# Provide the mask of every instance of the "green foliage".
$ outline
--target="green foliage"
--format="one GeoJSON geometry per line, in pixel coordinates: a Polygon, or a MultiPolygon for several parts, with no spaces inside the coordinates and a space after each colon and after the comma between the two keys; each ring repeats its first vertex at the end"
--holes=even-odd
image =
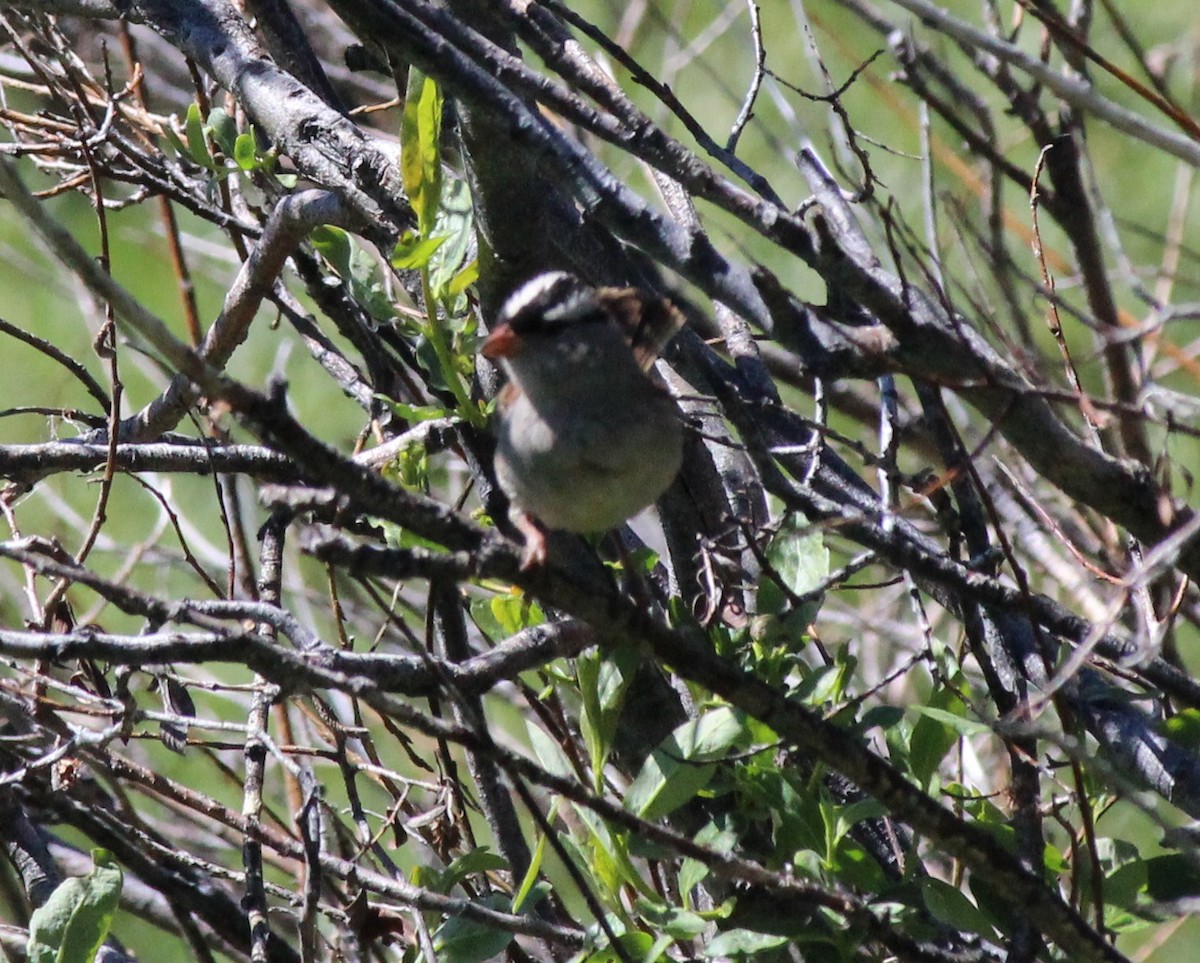
{"type": "MultiPolygon", "coordinates": [[[[1035,799],[1011,794],[1008,768],[1016,757],[1008,729],[994,718],[986,652],[963,647],[965,613],[979,596],[966,589],[992,576],[1009,585],[1023,568],[1029,589],[1085,614],[1125,601],[1129,591],[1143,588],[1121,569],[1120,545],[1105,509],[1040,486],[1044,462],[1022,463],[1022,449],[1008,435],[1021,409],[988,402],[989,412],[970,407],[988,392],[1006,387],[983,368],[967,379],[943,376],[939,358],[910,357],[904,337],[887,361],[931,392],[944,395],[971,460],[969,473],[943,465],[928,442],[935,426],[926,397],[903,398],[896,460],[883,459],[899,485],[895,519],[921,533],[912,550],[937,554],[946,568],[931,599],[927,573],[899,551],[889,554],[887,538],[867,540],[855,533],[879,521],[862,511],[864,501],[841,500],[843,527],[833,514],[811,523],[770,499],[774,529],[741,533],[758,540],[767,565],[753,578],[723,551],[733,526],[700,518],[690,533],[707,581],[704,589],[725,606],[694,606],[695,583],[667,599],[657,560],[649,551],[610,564],[614,581],[644,579],[652,617],[705,640],[728,667],[843,730],[970,827],[988,833],[1006,852],[1017,853],[1021,835],[1013,815],[1030,805],[1042,819],[1045,838],[1038,866],[1037,851],[1019,853],[1090,925],[1124,937],[1147,923],[1176,919],[1200,896],[1194,841],[1173,830],[1195,795],[1165,793],[1088,726],[1088,710],[1115,715],[1118,706],[1151,722],[1181,763],[1200,746],[1200,709],[1165,699],[1145,682],[1130,684],[1144,664],[1099,665],[1111,677],[1085,695],[1075,719],[1064,711],[1080,679],[1063,677],[1058,702],[1027,718],[1041,793],[1035,799]],[[1012,558],[995,570],[973,560],[960,579],[946,573],[964,558],[962,523],[971,507],[959,486],[972,485],[1011,498],[1017,484],[1024,515],[997,499],[995,514],[982,521],[998,539],[1008,525],[1012,558]],[[830,573],[867,547],[874,553],[869,576],[830,573]],[[925,612],[894,584],[903,574],[922,596],[925,612]],[[904,483],[938,475],[944,489],[904,483]],[[752,603],[745,620],[731,599],[752,603]],[[697,626],[692,612],[705,607],[707,623],[697,626]],[[1011,475],[994,474],[1008,459],[1016,469],[1011,475]],[[1056,537],[1038,542],[1038,527],[1056,537]]],[[[1195,350],[1187,306],[1197,300],[1194,198],[1174,159],[1095,120],[1081,101],[1067,107],[1011,63],[997,74],[1005,85],[986,84],[989,69],[963,42],[949,43],[925,23],[875,36],[846,4],[760,4],[764,39],[776,75],[755,102],[737,157],[767,176],[788,201],[775,217],[766,191],[753,202],[776,228],[812,186],[797,173],[794,145],[811,136],[858,221],[862,244],[880,257],[871,270],[897,273],[903,304],[945,305],[966,346],[989,340],[1021,375],[1012,381],[1048,388],[1042,401],[1067,421],[1067,431],[1081,428],[1078,406],[1053,386],[1062,382],[1062,356],[1037,317],[1049,289],[1028,261],[1028,189],[1022,182],[1037,161],[1037,132],[1028,128],[1026,117],[1047,108],[1054,121],[1044,128],[1070,135],[1074,121],[1080,150],[1091,152],[1080,172],[1111,261],[1111,298],[1120,304],[1120,338],[1097,328],[1089,272],[1076,276],[1080,253],[1069,222],[1050,225],[1043,240],[1048,264],[1071,282],[1055,288],[1085,393],[1101,392],[1102,443],[1118,441],[1125,429],[1145,429],[1155,456],[1144,464],[1146,482],[1172,478],[1159,507],[1183,505],[1194,473],[1197,439],[1186,437],[1187,406],[1194,400],[1195,350]],[[897,45],[876,62],[865,61],[889,37],[903,36],[906,52],[928,43],[948,75],[967,84],[951,90],[961,126],[987,123],[987,135],[970,158],[956,147],[965,140],[930,96],[918,118],[920,55],[895,75],[897,45]],[[1134,364],[1134,399],[1117,397],[1107,389],[1109,358],[1127,349],[1134,364]],[[786,78],[815,91],[826,79],[839,86],[833,105],[786,92],[786,78]],[[821,60],[831,74],[804,75],[805,43],[810,64],[821,60]],[[987,156],[987,144],[1005,146],[1004,165],[987,156]],[[1020,112],[1011,110],[1010,91],[1024,91],[1020,112]],[[1138,191],[1128,187],[1128,170],[1138,170],[1138,191]],[[861,135],[854,145],[844,142],[851,130],[861,135]],[[798,24],[802,5],[812,24],[798,24]],[[837,118],[828,129],[819,114],[837,118]]],[[[614,644],[599,631],[600,645],[575,659],[555,658],[483,695],[486,724],[505,726],[503,741],[525,737],[536,762],[551,774],[580,780],[627,812],[691,835],[707,847],[853,898],[898,933],[931,944],[948,955],[1003,956],[1003,943],[1024,921],[983,867],[953,858],[945,838],[910,833],[902,806],[892,824],[883,808],[765,724],[717,701],[687,665],[657,664],[648,649],[614,644]],[[689,720],[657,744],[663,729],[635,745],[645,717],[632,711],[646,669],[669,679],[689,720]]],[[[163,195],[179,206],[183,238],[201,237],[186,253],[207,303],[220,304],[218,279],[252,240],[243,225],[269,213],[263,202],[295,184],[295,177],[281,173],[278,151],[268,146],[263,125],[277,118],[221,98],[227,108],[178,107],[180,114],[160,136],[158,115],[146,112],[144,129],[132,129],[132,90],[121,92],[104,116],[105,129],[122,135],[94,139],[82,119],[96,121],[105,90],[120,91],[120,63],[112,63],[115,84],[88,83],[81,64],[85,49],[41,72],[50,80],[37,114],[16,102],[7,132],[31,179],[60,178],[57,193],[46,192],[55,217],[87,244],[96,236],[94,219],[79,227],[96,197],[69,193],[103,183],[110,218],[113,273],[128,282],[136,274],[155,275],[149,294],[142,277],[135,294],[154,311],[173,294],[170,270],[135,272],[162,234],[151,209],[135,211],[138,199],[163,195]],[[123,146],[132,143],[152,145],[162,135],[178,153],[179,163],[154,155],[144,165],[123,146]],[[225,244],[221,257],[205,264],[207,252],[225,244]],[[68,103],[72,89],[90,102],[68,103]],[[258,129],[240,119],[261,117],[258,129]]],[[[420,403],[379,399],[397,419],[410,423],[453,417],[481,426],[489,409],[472,397],[473,358],[479,342],[469,289],[479,275],[472,198],[459,159],[466,157],[477,171],[526,147],[519,128],[494,156],[465,142],[442,145],[448,114],[439,81],[451,91],[457,66],[428,63],[437,79],[405,65],[401,112],[390,116],[399,130],[399,177],[412,208],[412,223],[383,258],[366,243],[330,226],[312,233],[324,284],[339,285],[367,321],[353,340],[320,317],[317,324],[329,335],[326,357],[340,355],[383,385],[411,384],[420,403]],[[389,350],[403,337],[409,352],[389,350]],[[387,355],[388,370],[369,363],[387,355]]],[[[771,905],[769,888],[736,882],[666,845],[536,787],[547,798],[553,838],[518,812],[535,846],[531,865],[510,896],[495,877],[511,867],[457,825],[438,838],[435,861],[398,843],[396,862],[427,891],[471,897],[498,889],[485,905],[512,913],[531,912],[562,872],[558,854],[546,848],[560,841],[617,935],[617,947],[594,924],[579,960],[728,958],[776,963],[793,944],[809,960],[877,959],[883,952],[830,909],[771,905]]],[[[196,509],[202,489],[213,506],[211,479],[177,477],[170,471],[116,477],[111,499],[97,508],[94,492],[67,473],[31,481],[11,478],[10,527],[28,546],[61,545],[73,556],[80,541],[74,537],[94,512],[99,538],[86,566],[122,590],[96,594],[98,582],[7,571],[14,590],[1,600],[7,624],[32,626],[46,594],[67,591],[81,617],[80,636],[100,620],[109,632],[144,630],[146,605],[119,612],[125,591],[153,596],[151,611],[187,612],[189,599],[253,588],[254,476],[226,475],[222,503],[240,510],[222,517],[196,509]],[[166,514],[185,550],[162,547],[146,519],[166,514]],[[163,494],[162,510],[127,498],[137,484],[163,494]],[[192,570],[228,568],[205,586],[192,570]],[[220,546],[229,543],[229,560],[220,559],[220,546]]],[[[273,728],[281,728],[286,713],[312,711],[297,700],[321,701],[321,723],[298,729],[302,739],[276,741],[281,753],[301,752],[330,795],[329,824],[339,845],[355,837],[353,792],[360,791],[372,833],[409,825],[414,836],[461,802],[482,842],[487,831],[461,747],[404,731],[396,718],[360,695],[371,679],[348,674],[325,694],[283,683],[273,728]]],[[[798,209],[819,242],[823,265],[799,263],[795,249],[775,242],[787,234],[736,220],[720,196],[730,188],[704,157],[682,166],[660,144],[653,126],[634,130],[602,100],[595,115],[610,127],[599,137],[587,117],[550,117],[547,136],[561,132],[654,206],[641,172],[651,163],[695,193],[694,251],[774,272],[790,301],[873,351],[879,347],[870,329],[841,328],[863,307],[862,320],[894,324],[893,316],[836,289],[838,277],[828,266],[837,254],[837,204],[822,215],[806,202],[798,209]]],[[[626,18],[620,23],[630,53],[664,76],[709,131],[732,117],[757,66],[747,55],[746,10],[716,3],[684,5],[671,24],[659,17],[626,18]]],[[[363,574],[305,559],[295,568],[289,551],[279,604],[326,643],[373,639],[379,654],[421,652],[422,580],[392,585],[383,573],[363,574]],[[322,605],[321,593],[336,589],[339,596],[322,605]]],[[[556,171],[545,153],[527,158],[554,184],[525,179],[489,216],[517,215],[536,206],[538,190],[576,196],[584,248],[599,251],[597,229],[613,233],[664,270],[664,276],[685,277],[697,311],[718,299],[720,286],[688,273],[677,244],[646,244],[651,223],[642,207],[626,207],[604,189],[609,179],[568,180],[580,167],[556,171]]],[[[34,917],[30,955],[35,959],[87,960],[102,938],[120,887],[120,870],[97,850],[95,870],[81,880],[68,881],[34,917]]],[[[877,463],[877,419],[868,416],[869,380],[856,382],[857,366],[843,385],[830,383],[820,406],[822,445],[869,481],[877,463]]],[[[471,644],[482,647],[563,614],[499,585],[466,581],[459,595],[473,622],[471,644]]],[[[49,420],[16,441],[44,440],[65,425],[83,393],[74,383],[74,397],[40,394],[63,376],[58,363],[35,351],[38,379],[11,362],[4,426],[50,411],[49,420]]],[[[1187,108],[1186,70],[1171,65],[1193,15],[1177,3],[1173,22],[1154,17],[1130,26],[1154,57],[1143,59],[1135,44],[1108,48],[1110,62],[1152,69],[1168,98],[1187,108]]],[[[239,716],[251,688],[245,685],[251,667],[180,663],[173,670],[182,680],[195,673],[199,717],[215,710],[223,723],[239,716]]],[[[473,920],[426,914],[440,960],[485,960],[512,948],[510,935],[473,920]]],[[[238,805],[240,750],[211,735],[207,766],[159,770],[220,805],[238,805]]],[[[28,668],[72,685],[54,689],[29,722],[51,741],[76,723],[64,701],[81,695],[85,714],[102,711],[73,666],[43,659],[28,668]]],[[[398,452],[383,474],[403,488],[457,504],[442,454],[417,444],[398,452]]],[[[105,379],[108,361],[90,350],[93,329],[81,324],[66,342],[57,316],[76,313],[74,296],[50,308],[40,302],[14,323],[81,358],[105,379]]],[[[292,392],[291,402],[320,411],[304,428],[347,451],[347,441],[372,422],[376,408],[329,430],[340,388],[314,377],[292,392]]],[[[986,21],[998,43],[1005,32],[1053,70],[1069,69],[1079,49],[1063,57],[1063,35],[1037,21],[1049,5],[1023,6],[1024,15],[1001,29],[986,21]]],[[[1191,671],[1197,632],[1185,616],[1195,607],[1182,572],[1171,572],[1183,552],[1146,544],[1156,579],[1176,578],[1180,617],[1169,623],[1178,663],[1171,670],[1191,671]]],[[[260,387],[271,367],[268,355],[283,356],[281,332],[255,328],[228,376],[260,387]]],[[[26,276],[30,228],[15,217],[6,316],[34,289],[76,290],[76,283],[32,284],[26,276]]],[[[207,443],[250,438],[253,422],[237,423],[239,409],[196,409],[207,443]]],[[[810,406],[808,380],[765,355],[782,402],[795,416],[810,406]]],[[[692,132],[649,89],[632,86],[618,65],[611,79],[693,147],[692,132]]],[[[121,358],[124,405],[128,412],[154,397],[162,387],[121,358]]],[[[1140,91],[1094,61],[1097,96],[1119,95],[1136,108],[1140,91]]],[[[365,195],[380,188],[376,165],[330,156],[365,195]]],[[[556,593],[569,572],[531,576],[530,589],[572,613],[572,595],[556,593]]],[[[160,830],[186,813],[177,807],[164,816],[127,789],[122,798],[134,800],[129,814],[160,830]]],[[[1124,27],[1103,4],[1082,42],[1107,45],[1124,27]]],[[[327,887],[318,918],[321,940],[339,930],[341,888],[327,887]]],[[[154,769],[156,745],[137,729],[133,738],[110,745],[154,769]]],[[[143,706],[144,667],[121,668],[119,697],[128,682],[130,712],[143,706]]],[[[612,35],[624,11],[585,1],[577,9],[612,35]]],[[[595,922],[573,885],[555,894],[581,929],[595,922]]],[[[380,525],[388,545],[437,549],[435,543],[389,523],[380,525]]],[[[370,542],[371,531],[352,512],[317,520],[370,542]]],[[[551,58],[528,58],[550,83],[582,90],[551,58]]],[[[783,348],[797,349],[799,331],[784,322],[794,313],[769,304],[783,348]]],[[[1048,624],[1039,640],[1047,664],[1066,666],[1059,640],[1048,624]]],[[[1142,628],[1137,608],[1114,613],[1109,630],[1131,636],[1142,628]]],[[[35,802],[50,768],[30,765],[21,790],[35,802]]],[[[44,740],[16,740],[7,748],[27,762],[44,753],[44,740]]],[[[21,52],[35,63],[40,51],[76,52],[68,44],[26,43],[21,52]]],[[[287,792],[264,783],[264,805],[283,813],[287,792]]],[[[213,812],[197,805],[188,839],[204,839],[203,820],[213,812]]],[[[330,114],[292,117],[314,126],[300,129],[322,134],[330,114]]],[[[5,93],[32,100],[36,81],[23,79],[5,93]]],[[[431,712],[443,714],[458,693],[444,686],[431,712]]],[[[125,779],[112,770],[99,791],[123,791],[125,779]]],[[[425,713],[428,705],[404,690],[388,693],[425,713]]],[[[50,18],[20,20],[20,28],[35,37],[50,18]]],[[[1043,170],[1042,185],[1063,199],[1062,183],[1043,170]]],[[[759,479],[747,478],[745,495],[766,498],[759,479]]],[[[156,102],[166,103],[168,83],[148,85],[156,102]]],[[[272,883],[287,879],[287,861],[274,861],[272,883]]],[[[1112,461],[1140,458],[1121,441],[1112,461]]],[[[1154,959],[1187,957],[1168,943],[1154,959]]],[[[998,607],[1006,617],[1026,618],[1023,607],[998,607]]],[[[893,17],[886,3],[872,6],[872,17],[893,17]]],[[[221,855],[222,865],[236,866],[237,852],[221,855]]],[[[713,403],[718,416],[732,413],[723,400],[713,403]]],[[[291,364],[312,364],[298,349],[291,364]]],[[[8,669],[24,674],[28,666],[14,660],[8,669]]],[[[43,692],[40,679],[20,691],[43,692]]],[[[751,196],[735,185],[739,206],[751,196]]],[[[1173,770],[1182,789],[1186,765],[1173,770]]],[[[104,407],[93,394],[88,414],[104,407]]],[[[157,949],[151,944],[138,949],[146,959],[157,949]]],[[[1044,960],[1065,958],[1050,946],[1044,960]]]]}
{"type": "Polygon", "coordinates": [[[433,256],[448,238],[443,236],[424,237],[411,231],[404,234],[393,251],[391,259],[392,266],[399,270],[417,270],[428,268],[432,261],[433,256]]]}
{"type": "Polygon", "coordinates": [[[705,944],[703,952],[704,958],[723,958],[728,957],[739,960],[752,958],[762,952],[782,946],[789,942],[787,937],[772,935],[745,929],[735,929],[724,932],[705,944]]]}
{"type": "Polygon", "coordinates": [[[239,172],[247,174],[258,172],[273,179],[282,188],[289,189],[294,187],[297,179],[295,175],[278,173],[278,153],[273,149],[264,151],[260,149],[258,136],[252,125],[247,131],[239,132],[234,118],[222,108],[213,108],[206,118],[202,116],[199,105],[194,102],[188,106],[184,120],[184,130],[186,142],[181,140],[169,126],[165,128],[166,137],[176,151],[208,172],[215,182],[223,180],[239,172]]]}
{"type": "Polygon", "coordinates": [[[641,660],[639,652],[631,646],[621,646],[604,653],[586,653],[577,658],[575,664],[577,684],[582,701],[581,730],[589,755],[596,789],[602,785],[602,773],[615,737],[625,693],[641,660]]]}
{"type": "Polygon", "coordinates": [[[821,605],[821,597],[808,597],[822,585],[829,574],[829,553],[820,530],[792,521],[783,525],[769,543],[766,554],[768,566],[759,581],[757,597],[759,617],[754,622],[752,631],[757,641],[767,642],[788,641],[794,648],[806,636],[808,627],[816,617],[821,605]]]}
{"type": "Polygon", "coordinates": [[[108,934],[109,928],[117,909],[122,886],[122,871],[110,852],[98,848],[92,850],[93,868],[87,876],[65,879],[30,917],[28,956],[31,963],[91,963],[108,934]]]}
{"type": "Polygon", "coordinates": [[[309,241],[317,252],[323,256],[335,272],[346,284],[349,292],[356,303],[378,322],[397,323],[397,312],[375,259],[359,246],[358,242],[342,229],[326,225],[317,228],[310,234],[309,241]]]}
{"type": "Polygon", "coordinates": [[[907,744],[908,766],[920,785],[930,786],[944,757],[960,739],[991,733],[990,727],[966,717],[966,707],[953,691],[938,688],[932,693],[928,704],[911,706],[910,711],[918,717],[912,728],[907,744]]]}
{"type": "Polygon", "coordinates": [[[735,712],[724,705],[707,711],[680,726],[649,755],[627,793],[624,802],[626,807],[644,819],[657,819],[684,805],[706,786],[715,772],[715,763],[746,735],[747,730],[735,712]]]}
{"type": "Polygon", "coordinates": [[[959,888],[935,878],[927,877],[921,881],[921,888],[924,904],[934,918],[950,927],[990,938],[994,938],[995,932],[990,920],[959,888]]]}
{"type": "Polygon", "coordinates": [[[443,207],[443,173],[441,155],[442,96],[436,81],[410,68],[401,133],[401,170],[403,182],[417,220],[417,230],[406,232],[392,253],[392,265],[398,270],[415,270],[420,275],[426,318],[419,331],[433,352],[433,363],[428,367],[437,374],[441,385],[454,396],[458,414],[479,427],[485,422],[481,407],[470,400],[466,384],[472,372],[474,321],[461,294],[476,275],[473,265],[461,266],[469,246],[471,227],[470,201],[461,182],[450,195],[455,203],[443,207]]]}
{"type": "Polygon", "coordinates": [[[644,932],[637,931],[621,934],[618,939],[620,949],[608,947],[578,958],[581,963],[623,963],[627,958],[649,963],[663,958],[661,953],[666,947],[655,941],[653,936],[644,932]]]}
{"type": "Polygon", "coordinates": [[[1194,708],[1183,708],[1161,722],[1160,728],[1163,734],[1179,745],[1195,751],[1200,748],[1200,709],[1194,708]]]}
{"type": "MultiPolygon", "coordinates": [[[[447,963],[482,963],[502,953],[514,938],[512,933],[492,927],[472,918],[461,916],[450,916],[432,933],[432,941],[438,960],[447,963]]],[[[477,901],[488,908],[504,911],[509,910],[508,899],[498,894],[491,894],[477,901]]]]}
{"type": "Polygon", "coordinates": [[[401,171],[405,190],[417,218],[419,233],[426,237],[431,235],[438,215],[441,197],[442,177],[440,142],[443,107],[443,98],[437,83],[414,68],[410,69],[401,130],[401,171]]]}

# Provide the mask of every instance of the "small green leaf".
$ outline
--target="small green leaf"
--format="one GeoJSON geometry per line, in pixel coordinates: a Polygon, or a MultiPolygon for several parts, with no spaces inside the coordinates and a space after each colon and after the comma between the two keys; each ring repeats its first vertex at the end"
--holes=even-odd
{"type": "Polygon", "coordinates": [[[240,169],[247,172],[253,171],[262,166],[258,153],[255,135],[252,131],[240,134],[234,142],[232,156],[240,169]]]}
{"type": "Polygon", "coordinates": [[[647,820],[656,819],[672,812],[685,804],[707,785],[716,770],[713,764],[682,762],[658,748],[644,762],[640,772],[627,792],[624,802],[627,809],[647,820]]]}
{"type": "Polygon", "coordinates": [[[122,884],[122,872],[111,853],[103,849],[92,849],[93,869],[87,876],[67,878],[55,889],[46,902],[33,913],[30,920],[30,936],[27,951],[30,963],[91,963],[107,935],[118,905],[122,884]]]}
{"type": "Polygon", "coordinates": [[[920,882],[925,905],[936,919],[954,928],[990,937],[994,936],[994,928],[985,914],[959,889],[933,877],[927,877],[920,882]]]}
{"type": "Polygon", "coordinates": [[[839,836],[843,836],[859,823],[886,815],[887,811],[886,807],[873,798],[867,797],[842,807],[837,813],[837,819],[836,830],[839,836]]]}
{"type": "Polygon", "coordinates": [[[822,533],[807,526],[791,524],[782,528],[772,540],[767,550],[767,558],[773,572],[765,572],[758,587],[758,617],[753,624],[755,638],[765,642],[793,640],[802,636],[819,611],[821,599],[813,599],[793,610],[790,599],[794,596],[803,596],[819,587],[829,575],[829,550],[825,547],[822,533]]]}
{"type": "Polygon", "coordinates": [[[1183,748],[1194,750],[1200,747],[1200,710],[1192,708],[1184,708],[1162,722],[1159,727],[1163,734],[1167,736],[1183,748]]]}
{"type": "Polygon", "coordinates": [[[714,761],[724,757],[735,743],[746,731],[744,725],[732,708],[721,706],[703,713],[698,719],[685,723],[676,730],[672,737],[683,758],[692,761],[714,761]]]}
{"type": "Polygon", "coordinates": [[[862,715],[857,724],[856,731],[865,733],[877,728],[883,730],[891,729],[902,720],[905,710],[898,706],[881,705],[870,708],[862,715]]]}
{"type": "Polygon", "coordinates": [[[207,169],[213,171],[217,170],[217,166],[210,152],[204,132],[204,126],[200,111],[199,105],[193,102],[188,108],[185,123],[185,130],[187,139],[188,153],[195,162],[207,169]]]}
{"type": "Polygon", "coordinates": [[[581,733],[585,740],[598,790],[602,779],[602,773],[620,721],[620,714],[626,691],[641,661],[641,656],[633,645],[621,645],[604,652],[586,653],[577,658],[575,664],[579,690],[582,701],[581,733]]]}
{"type": "Polygon", "coordinates": [[[975,720],[966,718],[953,712],[933,706],[915,705],[910,707],[910,711],[937,721],[952,729],[961,736],[972,737],[991,733],[993,729],[985,723],[975,720]]]}
{"type": "Polygon", "coordinates": [[[443,870],[443,878],[448,882],[448,890],[468,876],[494,871],[504,871],[510,869],[507,860],[487,847],[483,846],[459,855],[443,870]]]}
{"type": "Polygon", "coordinates": [[[678,887],[686,903],[691,906],[691,891],[709,875],[710,871],[707,865],[689,857],[684,859],[681,863],[678,875],[678,887]]]}
{"type": "Polygon", "coordinates": [[[205,126],[215,144],[228,156],[233,156],[236,140],[238,136],[237,126],[234,118],[222,108],[214,108],[208,115],[205,126]]]}
{"type": "Polygon", "coordinates": [[[720,759],[744,732],[745,728],[730,708],[720,707],[680,726],[645,760],[641,770],[626,794],[625,807],[645,819],[655,819],[667,814],[685,804],[707,785],[716,770],[712,760],[720,759]]]}
{"type": "Polygon", "coordinates": [[[1138,905],[1138,897],[1146,889],[1148,875],[1146,862],[1139,860],[1119,868],[1105,880],[1103,890],[1105,905],[1133,910],[1138,905]]]}
{"type": "Polygon", "coordinates": [[[437,82],[410,67],[401,132],[401,169],[403,185],[418,219],[418,231],[427,237],[435,225],[441,194],[440,132],[443,108],[443,100],[437,82]]]}
{"type": "Polygon", "coordinates": [[[513,635],[545,620],[542,610],[526,596],[515,594],[499,594],[490,599],[490,611],[496,622],[506,634],[513,635]]]}
{"type": "MultiPolygon", "coordinates": [[[[474,919],[461,916],[451,916],[433,933],[433,944],[439,961],[446,963],[481,963],[502,953],[513,940],[513,933],[491,927],[474,919]]],[[[509,907],[506,898],[497,894],[483,898],[480,902],[496,910],[507,911],[509,907]]]]}
{"type": "Polygon", "coordinates": [[[790,941],[788,937],[762,933],[746,929],[733,929],[720,934],[705,944],[701,952],[704,957],[715,958],[756,954],[766,950],[781,946],[790,941]]]}
{"type": "MultiPolygon", "coordinates": [[[[541,833],[524,877],[517,888],[512,900],[512,913],[519,913],[530,895],[537,886],[538,892],[534,902],[538,902],[549,894],[541,891],[547,884],[538,882],[538,878],[543,864],[548,843],[548,835],[541,833]]],[[[558,816],[558,800],[554,799],[547,817],[548,824],[553,825],[558,816]]]]}
{"type": "Polygon", "coordinates": [[[991,732],[986,725],[964,716],[967,707],[949,690],[942,689],[933,693],[929,704],[912,706],[911,710],[920,717],[913,724],[909,747],[909,762],[912,772],[922,786],[927,786],[942,760],[959,739],[991,732]]]}
{"type": "Polygon", "coordinates": [[[164,136],[176,153],[182,157],[190,156],[189,149],[170,124],[164,125],[164,136]]]}
{"type": "Polygon", "coordinates": [[[388,403],[394,413],[409,423],[417,423],[446,417],[449,413],[444,407],[434,405],[426,406],[417,406],[389,400],[388,403]]]}
{"type": "Polygon", "coordinates": [[[351,276],[351,263],[353,248],[349,235],[342,229],[326,225],[316,227],[310,234],[309,240],[318,253],[322,255],[342,278],[347,279],[351,276]]]}
{"type": "Polygon", "coordinates": [[[542,767],[552,774],[566,778],[573,778],[575,774],[572,765],[559,743],[555,740],[539,726],[530,722],[527,726],[527,731],[533,751],[542,767]]]}
{"type": "Polygon", "coordinates": [[[652,936],[640,930],[620,935],[617,941],[620,945],[621,953],[612,947],[606,947],[584,958],[583,963],[620,963],[628,959],[643,961],[653,961],[659,957],[653,954],[656,944],[652,936]]]}
{"type": "Polygon", "coordinates": [[[437,297],[446,302],[452,301],[457,295],[449,289],[449,285],[463,265],[475,244],[476,238],[473,228],[473,201],[469,187],[464,180],[452,180],[443,187],[441,203],[437,216],[436,225],[428,234],[448,236],[449,240],[437,253],[432,260],[430,275],[430,284],[437,297]]]}
{"type": "Polygon", "coordinates": [[[707,928],[708,924],[704,918],[695,913],[677,908],[655,903],[645,899],[639,899],[637,903],[639,915],[656,929],[663,931],[676,939],[684,940],[693,938],[701,933],[707,928]]]}
{"type": "Polygon", "coordinates": [[[402,270],[415,270],[427,267],[433,255],[447,240],[447,236],[421,237],[412,232],[406,232],[394,249],[391,258],[392,267],[402,270]]]}

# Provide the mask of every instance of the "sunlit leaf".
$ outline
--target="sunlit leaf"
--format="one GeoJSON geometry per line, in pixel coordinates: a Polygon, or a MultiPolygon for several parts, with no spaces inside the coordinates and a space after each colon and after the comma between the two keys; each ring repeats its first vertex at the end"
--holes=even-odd
{"type": "Polygon", "coordinates": [[[728,707],[720,707],[680,726],[651,753],[626,794],[624,806],[645,819],[655,819],[673,811],[686,803],[707,785],[716,769],[712,761],[721,758],[746,730],[728,707]]]}
{"type": "Polygon", "coordinates": [[[441,192],[440,132],[443,106],[441,93],[437,83],[414,68],[410,68],[401,132],[401,170],[404,187],[417,217],[419,233],[428,237],[436,222],[441,192]]]}
{"type": "Polygon", "coordinates": [[[65,879],[30,917],[28,952],[29,963],[91,963],[106,937],[117,908],[123,880],[122,871],[111,853],[103,849],[92,849],[93,868],[87,876],[65,879]]]}
{"type": "Polygon", "coordinates": [[[409,232],[396,244],[391,257],[393,267],[403,270],[417,270],[428,266],[433,255],[447,240],[446,236],[420,237],[409,232]]]}
{"type": "Polygon", "coordinates": [[[185,128],[189,156],[198,164],[210,170],[217,170],[217,165],[210,152],[204,132],[204,124],[201,115],[199,105],[193,102],[188,108],[185,120],[185,128]]]}
{"type": "Polygon", "coordinates": [[[240,169],[248,172],[256,169],[262,165],[258,155],[255,135],[250,131],[237,136],[233,146],[233,158],[240,169]]]}

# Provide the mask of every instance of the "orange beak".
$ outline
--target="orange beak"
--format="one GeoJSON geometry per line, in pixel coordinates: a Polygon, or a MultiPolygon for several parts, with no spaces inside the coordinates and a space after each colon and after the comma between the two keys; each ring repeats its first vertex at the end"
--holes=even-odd
{"type": "Polygon", "coordinates": [[[510,324],[503,323],[492,330],[485,339],[480,348],[480,353],[490,360],[513,356],[520,350],[521,340],[510,324]]]}

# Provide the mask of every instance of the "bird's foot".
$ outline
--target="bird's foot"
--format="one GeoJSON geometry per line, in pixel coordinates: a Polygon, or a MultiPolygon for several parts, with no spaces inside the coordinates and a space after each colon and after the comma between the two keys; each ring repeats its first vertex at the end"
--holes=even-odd
{"type": "Polygon", "coordinates": [[[521,572],[528,572],[545,565],[547,558],[547,544],[545,528],[533,517],[524,512],[515,512],[511,515],[515,526],[524,538],[524,547],[520,567],[521,572]]]}

